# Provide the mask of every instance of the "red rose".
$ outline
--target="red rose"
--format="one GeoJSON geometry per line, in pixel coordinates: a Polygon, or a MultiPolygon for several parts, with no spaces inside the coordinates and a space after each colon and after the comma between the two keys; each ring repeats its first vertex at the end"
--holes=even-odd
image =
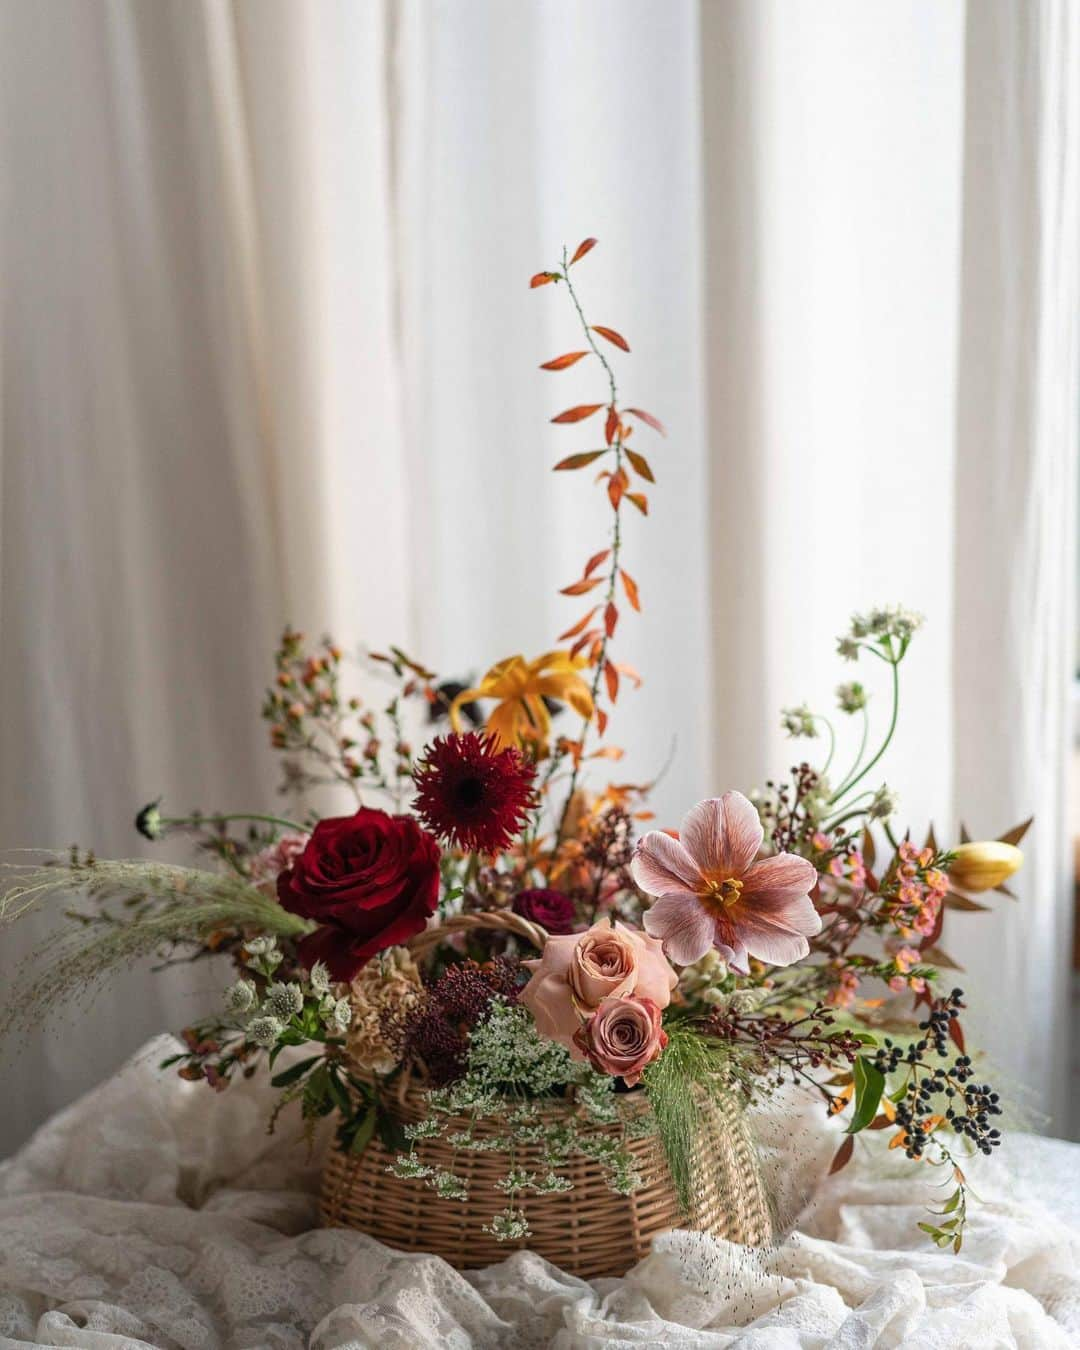
{"type": "Polygon", "coordinates": [[[573,900],[562,892],[551,889],[535,888],[519,892],[513,899],[512,906],[514,912],[532,922],[539,924],[551,935],[569,935],[574,931],[575,915],[573,900]]]}
{"type": "Polygon", "coordinates": [[[277,882],[278,899],[286,910],[316,921],[321,926],[300,941],[299,954],[306,966],[322,960],[334,980],[349,981],[378,951],[403,943],[422,930],[438,905],[440,851],[435,840],[409,816],[392,816],[378,809],[361,808],[354,816],[325,819],[318,824],[294,865],[279,875],[277,882]]]}

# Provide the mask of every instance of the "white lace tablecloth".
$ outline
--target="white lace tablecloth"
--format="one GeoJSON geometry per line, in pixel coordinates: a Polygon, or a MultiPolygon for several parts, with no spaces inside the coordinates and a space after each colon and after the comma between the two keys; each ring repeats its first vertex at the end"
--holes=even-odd
{"type": "Polygon", "coordinates": [[[763,1263],[747,1263],[739,1249],[691,1234],[671,1234],[624,1279],[582,1283],[527,1252],[465,1276],[432,1257],[396,1254],[359,1233],[314,1228],[317,1166],[295,1142],[296,1123],[268,1138],[266,1088],[259,1080],[233,1086],[219,1098],[156,1067],[174,1043],[163,1037],[147,1045],[125,1070],[44,1126],[24,1150],[0,1168],[0,1347],[38,1345],[103,1349],[258,1347],[262,1350],[333,1350],[549,1346],[564,1350],[592,1347],[690,1346],[785,1350],[789,1347],[1062,1348],[1080,1343],[1080,1146],[1019,1135],[975,1176],[980,1198],[960,1257],[938,1254],[915,1228],[926,1195],[912,1183],[911,1172],[869,1139],[846,1170],[817,1185],[836,1140],[783,1125],[790,1161],[785,1178],[790,1195],[817,1186],[795,1234],[763,1263]]]}

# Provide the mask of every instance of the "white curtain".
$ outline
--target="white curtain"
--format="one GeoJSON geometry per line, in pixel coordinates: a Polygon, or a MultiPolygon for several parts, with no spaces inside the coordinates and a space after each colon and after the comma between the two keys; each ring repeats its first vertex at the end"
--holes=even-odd
{"type": "MultiPolygon", "coordinates": [[[[1075,77],[1065,5],[969,7],[954,3],[759,3],[369,0],[0,1],[0,835],[0,845],[85,843],[131,853],[131,809],[160,791],[176,806],[272,805],[275,773],[256,715],[275,631],[286,621],[377,644],[395,639],[448,674],[475,673],[512,651],[540,652],[577,612],[555,593],[601,543],[606,519],[599,491],[549,466],[583,442],[546,419],[592,390],[586,374],[542,375],[535,367],[577,340],[562,293],[527,290],[527,277],[589,233],[602,241],[578,272],[591,317],[625,332],[634,350],[620,365],[625,393],[666,420],[647,520],[631,522],[626,566],[642,582],[644,615],[625,619],[624,655],[648,677],[612,722],[613,739],[634,746],[618,774],[643,779],[677,751],[656,799],[670,821],[700,795],[785,770],[792,753],[775,728],[780,703],[827,700],[839,677],[831,646],[852,608],[895,599],[924,610],[930,622],[913,654],[899,747],[885,767],[914,823],[952,828],[959,799],[973,829],[995,833],[1028,808],[1041,811],[1038,856],[1016,915],[1015,1007],[1043,1027],[1065,984],[1064,951],[1051,947],[1066,912],[1050,861],[1061,853],[1060,792],[1039,775],[1056,732],[1015,653],[1036,642],[1042,691],[1061,704],[1067,672],[1051,650],[1071,567],[1069,360],[1069,229],[1075,238],[1075,77]],[[1009,550],[989,560],[999,578],[1030,568],[1005,617],[970,649],[970,619],[994,592],[980,565],[1008,520],[1009,550]],[[986,386],[999,395],[996,495],[988,506],[971,491],[985,448],[986,386]],[[1023,253],[1023,336],[994,296],[1014,249],[1023,253]],[[987,789],[982,708],[1008,746],[1008,785],[987,789]],[[979,258],[977,221],[999,214],[1005,252],[979,258]],[[986,138],[1010,148],[1000,179],[974,170],[986,138]],[[1016,82],[1017,98],[1000,107],[993,81],[1016,82]],[[1017,215],[1023,173],[1039,186],[1017,215]]],[[[156,977],[136,971],[60,1034],[34,1034],[2,1070],[11,1089],[0,1149],[109,1068],[151,1030],[192,1019],[214,972],[156,977]]],[[[998,988],[993,924],[969,923],[963,937],[984,995],[998,988]]],[[[1034,1036],[992,1041],[1047,1102],[1052,1065],[1033,1059],[1034,1036]]]]}

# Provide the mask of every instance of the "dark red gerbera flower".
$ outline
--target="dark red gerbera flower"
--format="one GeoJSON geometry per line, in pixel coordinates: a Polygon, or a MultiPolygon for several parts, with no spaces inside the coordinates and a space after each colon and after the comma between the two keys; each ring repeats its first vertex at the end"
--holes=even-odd
{"type": "Polygon", "coordinates": [[[417,792],[414,810],[431,831],[466,852],[497,853],[507,848],[525,825],[535,800],[532,786],[536,770],[517,748],[497,749],[493,739],[474,732],[439,737],[431,743],[414,775],[417,792]]]}

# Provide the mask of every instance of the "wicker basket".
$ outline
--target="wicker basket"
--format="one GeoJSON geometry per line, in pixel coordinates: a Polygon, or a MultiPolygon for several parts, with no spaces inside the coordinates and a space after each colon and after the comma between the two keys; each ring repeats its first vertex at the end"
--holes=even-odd
{"type": "MultiPolygon", "coordinates": [[[[468,1201],[443,1200],[422,1186],[386,1173],[392,1157],[375,1137],[358,1156],[332,1149],[324,1168],[320,1213],[324,1225],[356,1228],[399,1250],[436,1253],[458,1269],[476,1268],[501,1260],[516,1247],[528,1247],[570,1273],[586,1279],[622,1274],[648,1253],[652,1237],[678,1226],[706,1232],[751,1246],[768,1242],[772,1231],[769,1209],[739,1110],[710,1105],[703,1110],[694,1172],[698,1182],[688,1216],[681,1213],[660,1143],[653,1135],[628,1142],[645,1183],[629,1197],[612,1193],[596,1160],[576,1156],[562,1169],[574,1185],[569,1191],[544,1195],[520,1194],[515,1202],[526,1214],[533,1235],[519,1242],[498,1242],[482,1228],[505,1201],[493,1183],[506,1172],[507,1159],[501,1152],[456,1151],[440,1138],[417,1144],[420,1161],[435,1168],[451,1168],[468,1183],[468,1201]]],[[[419,935],[410,945],[420,955],[451,932],[480,927],[510,931],[542,948],[545,931],[511,913],[459,916],[419,935]]],[[[425,1116],[423,1080],[402,1074],[395,1084],[390,1108],[404,1125],[425,1116]]],[[[522,1145],[515,1149],[514,1166],[542,1171],[539,1145],[522,1145]]],[[[553,1122],[574,1108],[572,1102],[552,1101],[543,1112],[553,1122]]],[[[478,1134],[502,1132],[498,1121],[460,1122],[478,1134]]],[[[644,1095],[624,1098],[625,1110],[645,1110],[644,1095]]]]}

